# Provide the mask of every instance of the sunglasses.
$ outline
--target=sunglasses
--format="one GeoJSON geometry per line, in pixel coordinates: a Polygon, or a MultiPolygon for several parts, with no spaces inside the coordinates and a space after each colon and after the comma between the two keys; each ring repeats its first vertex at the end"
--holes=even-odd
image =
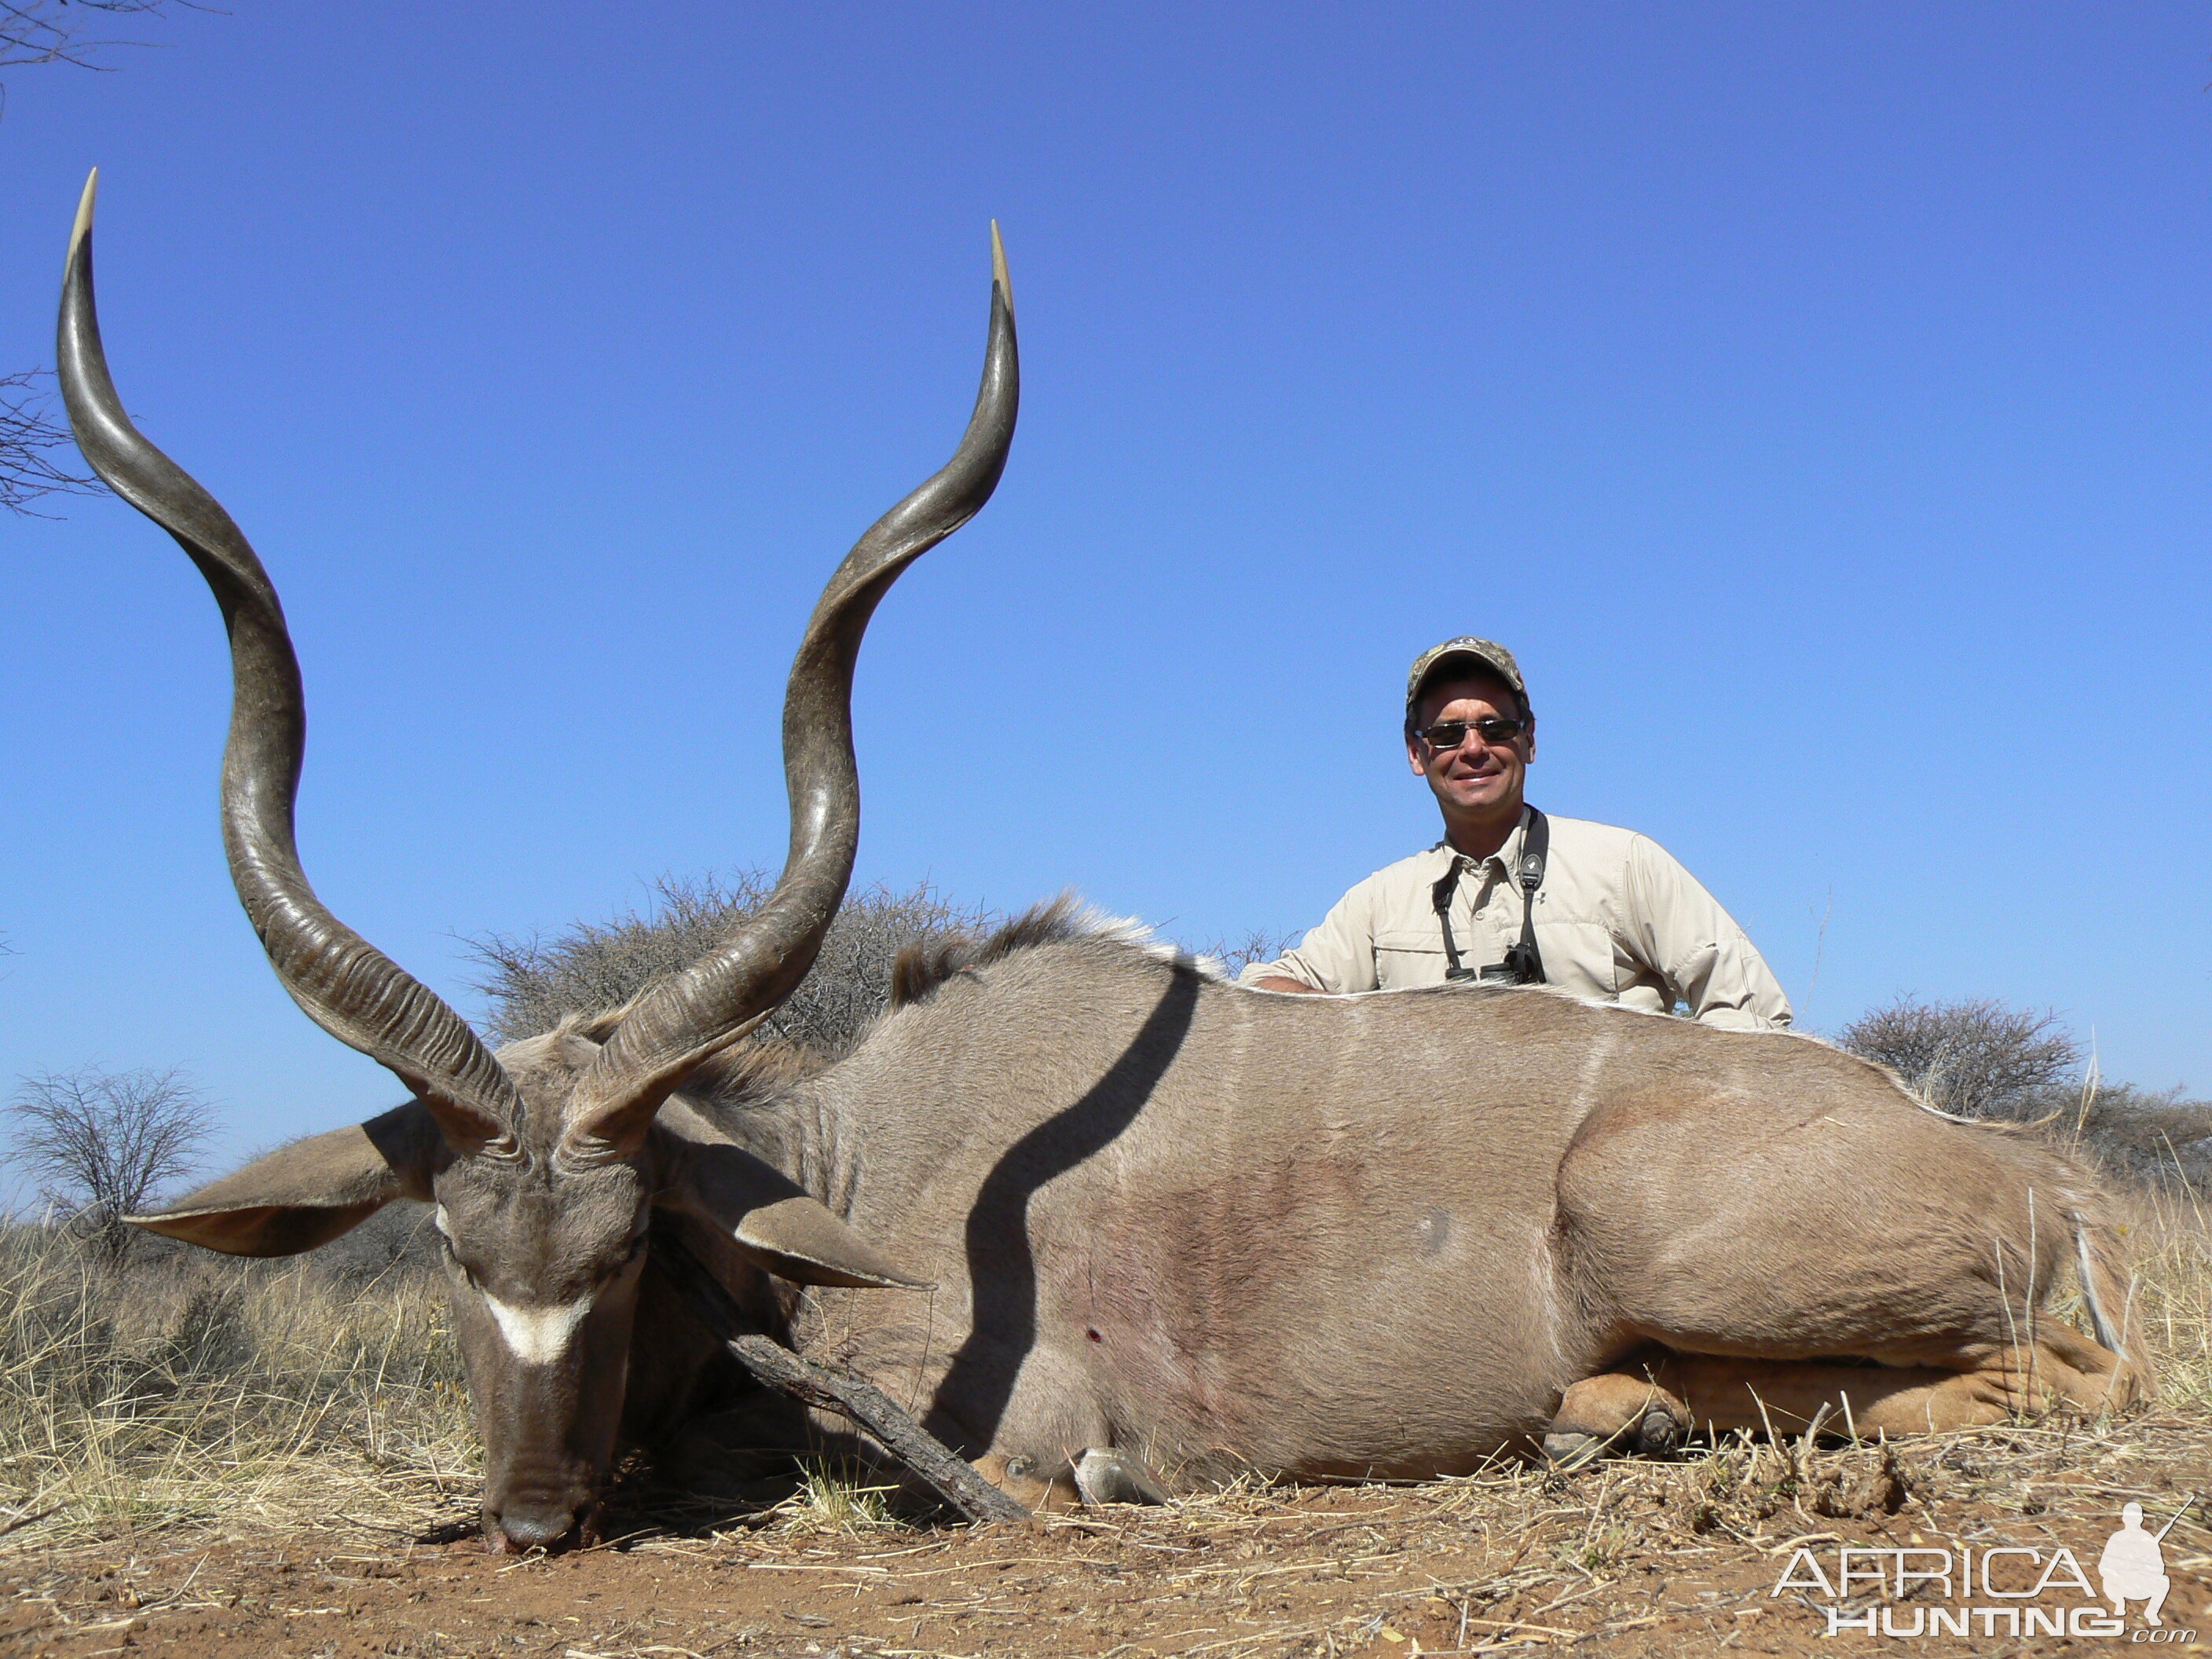
{"type": "Polygon", "coordinates": [[[1444,720],[1416,732],[1436,753],[1445,753],[1461,747],[1471,729],[1487,745],[1496,745],[1516,738],[1528,728],[1527,720],[1490,718],[1474,720],[1444,720]]]}

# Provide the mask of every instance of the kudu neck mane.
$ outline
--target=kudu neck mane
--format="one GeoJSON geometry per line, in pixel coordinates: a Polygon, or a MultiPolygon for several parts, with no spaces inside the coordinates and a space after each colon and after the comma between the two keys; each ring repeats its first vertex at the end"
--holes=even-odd
{"type": "MultiPolygon", "coordinates": [[[[887,1007],[877,1024],[905,1008],[927,1003],[951,981],[1032,951],[1079,944],[1139,966],[1222,977],[1212,964],[1157,939],[1139,922],[1109,915],[1065,892],[1030,908],[988,934],[957,934],[902,949],[894,961],[887,1007]]],[[[765,1113],[844,1058],[761,1032],[738,1038],[691,1069],[679,1091],[726,1112],[765,1113]]],[[[516,1046],[532,1045],[572,1036],[594,1044],[604,1042],[650,991],[650,988],[623,1003],[602,1011],[566,1016],[552,1031],[516,1046]]],[[[866,1047],[876,1029],[872,1025],[854,1041],[848,1054],[866,1047]]]]}
{"type": "Polygon", "coordinates": [[[1067,892],[1036,906],[984,939],[960,934],[932,945],[907,946],[895,960],[888,1011],[927,1002],[948,981],[1031,949],[1079,941],[1095,943],[1146,960],[1218,977],[1189,954],[1157,939],[1140,922],[1109,916],[1067,892]]]}

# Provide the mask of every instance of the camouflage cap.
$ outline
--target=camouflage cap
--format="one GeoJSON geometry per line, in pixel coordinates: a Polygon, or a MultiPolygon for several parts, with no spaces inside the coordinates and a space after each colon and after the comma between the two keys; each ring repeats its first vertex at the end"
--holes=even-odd
{"type": "Polygon", "coordinates": [[[1409,720],[1425,683],[1439,676],[1437,672],[1455,659],[1468,659],[1482,674],[1499,679],[1520,696],[1525,710],[1528,702],[1527,688],[1515,658],[1506,647],[1494,641],[1473,636],[1458,636],[1431,647],[1416,658],[1408,674],[1406,702],[1409,720]]]}

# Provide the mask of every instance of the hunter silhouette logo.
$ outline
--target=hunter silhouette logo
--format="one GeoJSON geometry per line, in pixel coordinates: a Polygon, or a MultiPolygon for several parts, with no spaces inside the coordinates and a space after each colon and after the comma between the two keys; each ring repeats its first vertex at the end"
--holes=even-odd
{"type": "Polygon", "coordinates": [[[2142,1530],[2142,1505],[2131,1502],[2124,1506],[2121,1528],[2111,1535],[2099,1559],[2099,1571],[2104,1593],[2116,1617],[2125,1618],[2127,1601],[2139,1599],[2147,1601],[2142,1613],[2148,1626],[2162,1626],[2160,1612],[2172,1585],[2165,1570],[2161,1541],[2197,1500],[2193,1495],[2155,1535],[2142,1530]]]}
{"type": "Polygon", "coordinates": [[[2163,1540],[2199,1500],[2192,1494],[2155,1534],[2145,1529],[2143,1505],[2129,1502],[2094,1564],[2106,1605],[2070,1548],[1995,1544],[1948,1547],[1838,1547],[1831,1569],[1810,1548],[1796,1548],[1770,1595],[1792,1595],[1825,1617],[1830,1637],[1848,1631],[1904,1639],[1940,1635],[2127,1637],[2130,1641],[2193,1645],[2197,1632],[2166,1626],[2160,1613],[2172,1585],[2163,1559],[2163,1540]],[[2140,1601],[2142,1624],[2129,1630],[2129,1603],[2140,1601]]]}

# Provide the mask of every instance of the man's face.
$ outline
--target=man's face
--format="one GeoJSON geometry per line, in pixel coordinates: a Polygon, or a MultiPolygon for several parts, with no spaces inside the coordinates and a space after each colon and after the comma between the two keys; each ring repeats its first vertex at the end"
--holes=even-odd
{"type": "Polygon", "coordinates": [[[1439,751],[1417,733],[1407,744],[1412,770],[1425,778],[1448,821],[1477,822],[1518,812],[1522,803],[1526,767],[1534,758],[1534,721],[1517,737],[1495,744],[1485,742],[1472,723],[1489,720],[1520,720],[1524,715],[1519,697],[1501,683],[1480,678],[1436,682],[1425,691],[1415,718],[1420,732],[1444,720],[1469,722],[1465,739],[1456,747],[1439,751]]]}

